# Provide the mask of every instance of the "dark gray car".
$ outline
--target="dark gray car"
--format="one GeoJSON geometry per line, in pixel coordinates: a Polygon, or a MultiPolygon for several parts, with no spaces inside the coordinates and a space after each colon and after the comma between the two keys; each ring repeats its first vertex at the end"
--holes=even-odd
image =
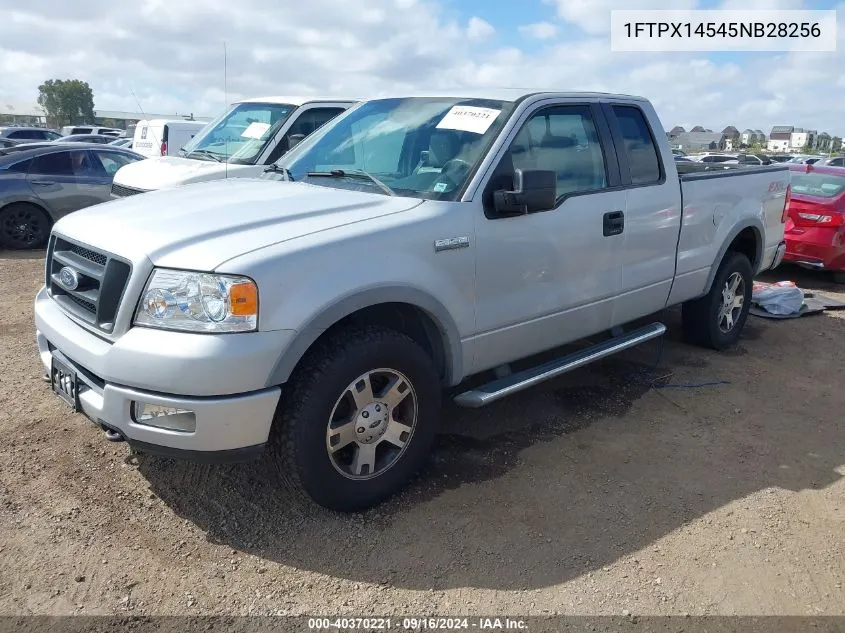
{"type": "Polygon", "coordinates": [[[110,199],[110,189],[115,172],[122,166],[146,158],[132,151],[110,145],[94,146],[88,143],[46,145],[45,146],[0,156],[0,247],[15,249],[37,248],[45,244],[53,223],[69,213],[110,199]]]}

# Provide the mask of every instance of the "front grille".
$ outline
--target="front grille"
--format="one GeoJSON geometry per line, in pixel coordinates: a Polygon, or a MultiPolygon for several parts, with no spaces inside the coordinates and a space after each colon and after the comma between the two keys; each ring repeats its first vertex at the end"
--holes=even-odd
{"type": "Polygon", "coordinates": [[[125,197],[145,193],[145,190],[124,186],[113,183],[112,185],[111,192],[112,195],[118,197],[125,197]]]}
{"type": "Polygon", "coordinates": [[[120,301],[129,278],[131,270],[129,263],[105,253],[97,251],[54,235],[50,239],[46,261],[46,284],[52,298],[67,312],[105,332],[112,332],[120,301]],[[66,268],[75,273],[77,282],[76,287],[62,282],[61,271],[66,268]]]}
{"type": "Polygon", "coordinates": [[[91,250],[75,244],[70,244],[69,250],[79,255],[84,258],[101,266],[105,266],[108,258],[103,254],[92,251],[91,250]]]}

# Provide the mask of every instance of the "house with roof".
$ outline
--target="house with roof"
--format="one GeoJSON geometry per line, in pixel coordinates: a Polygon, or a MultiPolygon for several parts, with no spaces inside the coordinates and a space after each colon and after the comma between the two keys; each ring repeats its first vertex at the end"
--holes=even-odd
{"type": "Polygon", "coordinates": [[[678,136],[678,135],[686,133],[686,130],[681,126],[675,126],[668,132],[667,136],[672,139],[678,136]]]}
{"type": "Polygon", "coordinates": [[[792,135],[795,128],[792,126],[773,126],[767,144],[767,151],[775,153],[785,153],[790,150],[792,135]]]}
{"type": "Polygon", "coordinates": [[[756,144],[765,144],[767,140],[765,133],[758,129],[754,129],[746,128],[740,135],[740,144],[749,147],[756,144]]]}
{"type": "Polygon", "coordinates": [[[671,146],[676,149],[680,149],[687,152],[713,151],[721,149],[724,149],[723,140],[723,135],[719,133],[707,132],[695,132],[692,131],[680,134],[670,141],[671,146]]]}

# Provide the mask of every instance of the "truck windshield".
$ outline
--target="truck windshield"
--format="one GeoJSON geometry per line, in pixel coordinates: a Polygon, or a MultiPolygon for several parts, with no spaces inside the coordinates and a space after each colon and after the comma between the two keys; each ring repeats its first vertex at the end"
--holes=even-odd
{"type": "Polygon", "coordinates": [[[279,169],[269,171],[261,177],[276,179],[290,178],[316,185],[438,200],[455,200],[513,110],[514,103],[509,101],[432,97],[379,99],[365,102],[313,134],[279,161],[279,169]]]}
{"type": "Polygon", "coordinates": [[[234,104],[231,108],[207,125],[183,147],[184,157],[237,164],[254,164],[261,153],[288,117],[295,110],[295,105],[285,104],[248,102],[234,104]]]}

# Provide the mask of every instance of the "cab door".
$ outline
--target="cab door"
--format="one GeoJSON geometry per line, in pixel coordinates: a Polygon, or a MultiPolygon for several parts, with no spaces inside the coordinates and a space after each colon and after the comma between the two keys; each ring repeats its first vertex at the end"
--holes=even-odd
{"type": "Polygon", "coordinates": [[[622,290],[626,218],[626,192],[619,187],[619,172],[614,146],[599,103],[544,100],[523,114],[507,138],[491,176],[482,187],[483,194],[476,217],[476,317],[477,335],[473,337],[474,371],[480,371],[588,336],[611,327],[615,300],[622,290]],[[557,204],[552,210],[507,217],[495,213],[492,191],[512,188],[514,169],[552,170],[557,174],[557,204]]]}

